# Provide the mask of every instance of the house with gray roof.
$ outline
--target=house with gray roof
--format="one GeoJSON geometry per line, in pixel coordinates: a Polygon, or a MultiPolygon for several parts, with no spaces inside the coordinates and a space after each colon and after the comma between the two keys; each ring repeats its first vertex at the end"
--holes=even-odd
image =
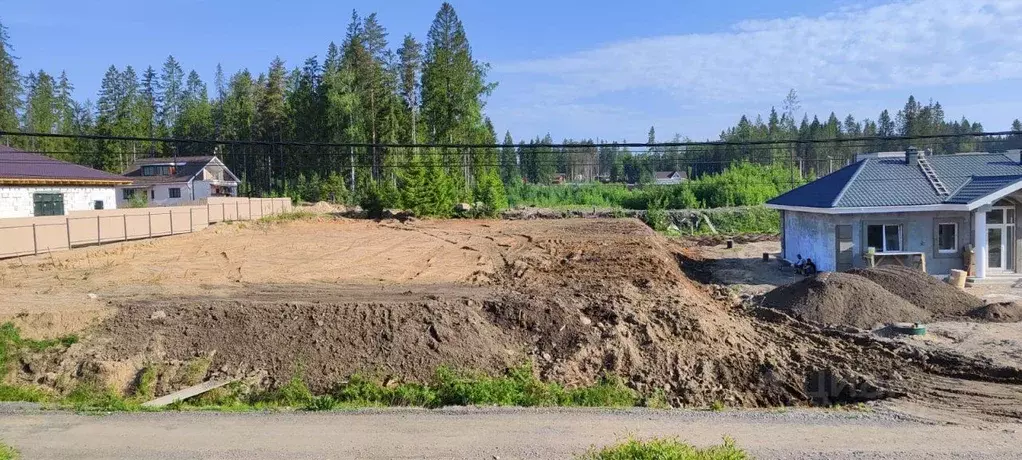
{"type": "Polygon", "coordinates": [[[65,215],[73,211],[116,208],[115,187],[131,183],[127,178],[73,163],[62,161],[40,154],[28,152],[5,146],[0,146],[0,218],[65,215]]]}
{"type": "Polygon", "coordinates": [[[117,199],[124,207],[133,200],[144,201],[151,206],[166,206],[213,197],[236,197],[240,180],[216,156],[184,156],[169,158],[148,158],[135,161],[123,175],[131,180],[130,184],[119,187],[117,199]]]}
{"type": "Polygon", "coordinates": [[[919,256],[930,274],[947,276],[953,268],[967,270],[973,279],[998,278],[1009,279],[1022,269],[1022,252],[1017,249],[1022,241],[1017,217],[1022,210],[1022,160],[1020,151],[963,153],[947,155],[931,155],[910,147],[906,152],[891,152],[859,155],[854,163],[768,201],[767,206],[781,212],[783,259],[794,262],[798,257],[811,258],[821,271],[839,271],[866,266],[869,254],[903,263],[901,256],[919,256]]]}

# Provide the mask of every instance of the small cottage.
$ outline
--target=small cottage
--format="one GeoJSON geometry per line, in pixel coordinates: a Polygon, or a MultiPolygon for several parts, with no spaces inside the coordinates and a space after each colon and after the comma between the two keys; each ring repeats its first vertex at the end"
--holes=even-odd
{"type": "Polygon", "coordinates": [[[7,146],[0,146],[0,218],[65,215],[72,211],[116,208],[115,186],[131,183],[124,177],[76,164],[58,160],[39,154],[21,151],[7,146]]]}
{"type": "Polygon", "coordinates": [[[684,171],[658,171],[654,173],[654,183],[657,185],[674,185],[679,184],[687,179],[687,173],[684,171]]]}
{"type": "Polygon", "coordinates": [[[793,262],[800,256],[813,259],[820,271],[841,271],[874,263],[914,264],[935,275],[947,275],[953,269],[967,269],[975,279],[994,277],[1013,277],[1022,265],[1017,217],[1022,208],[1022,165],[1018,151],[1003,153],[964,153],[948,155],[929,155],[912,147],[905,152],[860,155],[853,164],[770,200],[766,205],[781,212],[782,258],[793,262]]]}

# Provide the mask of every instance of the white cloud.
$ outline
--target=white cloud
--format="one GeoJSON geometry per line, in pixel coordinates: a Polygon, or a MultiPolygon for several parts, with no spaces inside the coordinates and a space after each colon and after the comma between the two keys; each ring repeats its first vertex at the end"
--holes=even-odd
{"type": "Polygon", "coordinates": [[[530,80],[522,90],[531,91],[529,100],[546,104],[577,104],[602,95],[631,91],[665,93],[679,102],[728,103],[775,102],[792,87],[807,97],[957,84],[978,84],[1022,77],[1022,0],[915,0],[857,9],[845,9],[819,17],[798,17],[740,22],[724,33],[659,36],[621,42],[560,57],[493,65],[496,75],[525,76],[530,80]]]}

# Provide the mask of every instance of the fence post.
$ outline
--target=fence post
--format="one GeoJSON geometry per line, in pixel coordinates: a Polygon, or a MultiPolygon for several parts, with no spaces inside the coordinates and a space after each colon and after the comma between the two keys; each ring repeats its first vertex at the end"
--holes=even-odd
{"type": "Polygon", "coordinates": [[[101,244],[102,243],[101,236],[101,228],[100,217],[101,216],[97,215],[97,244],[101,244]]]}
{"type": "Polygon", "coordinates": [[[151,211],[147,211],[148,215],[148,228],[149,238],[152,238],[152,225],[151,218],[152,214],[151,211]]]}
{"type": "Polygon", "coordinates": [[[221,202],[222,211],[222,221],[227,221],[226,216],[226,212],[225,203],[221,202]]]}
{"type": "Polygon", "coordinates": [[[38,243],[37,236],[36,225],[34,222],[32,225],[33,239],[34,255],[38,255],[38,243]]]}
{"type": "Polygon", "coordinates": [[[236,207],[236,220],[240,221],[240,205],[238,201],[235,201],[236,207]]]}
{"type": "Polygon", "coordinates": [[[72,246],[71,238],[70,225],[70,219],[66,217],[65,222],[68,240],[68,249],[70,250],[72,246]]]}
{"type": "Polygon", "coordinates": [[[171,207],[170,209],[168,209],[169,222],[170,226],[170,235],[174,235],[173,218],[173,212],[171,207]]]}
{"type": "Polygon", "coordinates": [[[193,215],[194,208],[190,207],[189,210],[189,233],[190,233],[194,232],[194,228],[193,215]]]}
{"type": "Polygon", "coordinates": [[[126,219],[127,215],[122,213],[123,221],[124,232],[124,236],[123,240],[126,241],[128,240],[127,225],[126,219]]]}
{"type": "Polygon", "coordinates": [[[251,198],[247,198],[248,207],[249,213],[249,220],[253,220],[252,212],[252,208],[251,203],[252,202],[251,198]]]}

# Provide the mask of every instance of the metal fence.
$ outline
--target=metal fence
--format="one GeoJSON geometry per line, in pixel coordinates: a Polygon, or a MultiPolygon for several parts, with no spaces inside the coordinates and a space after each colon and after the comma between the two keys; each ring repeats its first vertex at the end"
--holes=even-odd
{"type": "Polygon", "coordinates": [[[205,202],[187,206],[148,208],[134,208],[71,212],[65,216],[52,216],[0,219],[0,258],[34,255],[66,250],[76,247],[152,238],[199,231],[216,222],[253,220],[290,211],[293,207],[289,198],[208,198],[205,202]]]}

